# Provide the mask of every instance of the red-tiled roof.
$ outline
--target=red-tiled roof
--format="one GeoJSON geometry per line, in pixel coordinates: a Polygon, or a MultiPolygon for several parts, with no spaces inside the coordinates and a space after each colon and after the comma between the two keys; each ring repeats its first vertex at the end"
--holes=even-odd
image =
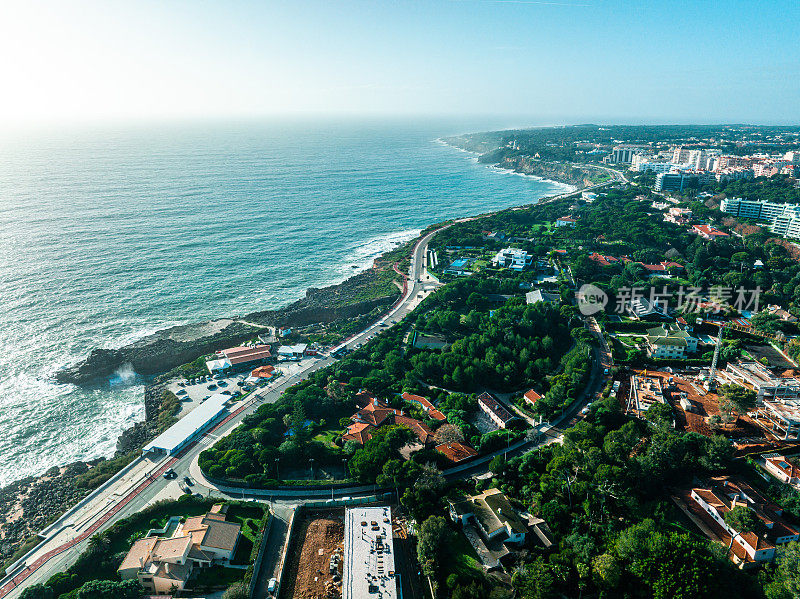
{"type": "Polygon", "coordinates": [[[449,460],[454,463],[456,463],[477,455],[477,451],[466,445],[456,442],[449,442],[451,443],[441,444],[436,446],[435,449],[444,455],[449,460]]]}
{"type": "Polygon", "coordinates": [[[427,444],[432,442],[434,437],[433,431],[423,423],[413,418],[402,415],[395,415],[394,420],[394,424],[405,426],[412,430],[416,435],[422,444],[427,444]]]}
{"type": "Polygon", "coordinates": [[[704,224],[702,225],[693,225],[693,229],[698,232],[707,236],[728,236],[728,234],[721,231],[709,225],[704,224]]]}
{"type": "Polygon", "coordinates": [[[618,262],[618,259],[612,256],[607,256],[594,252],[589,255],[589,259],[593,260],[603,266],[611,266],[613,263],[618,262]]]}
{"type": "Polygon", "coordinates": [[[225,356],[232,365],[241,364],[258,360],[271,358],[270,346],[266,345],[259,345],[252,347],[238,347],[222,350],[220,353],[225,356]]]}
{"type": "Polygon", "coordinates": [[[355,402],[358,406],[363,407],[372,403],[377,400],[372,394],[364,390],[360,390],[354,397],[355,402]]]}
{"type": "Polygon", "coordinates": [[[542,396],[534,390],[532,389],[524,394],[524,398],[531,404],[535,404],[542,396]]]}
{"type": "Polygon", "coordinates": [[[428,416],[439,421],[446,421],[446,416],[440,411],[427,399],[421,396],[404,392],[401,397],[405,401],[412,403],[419,403],[428,416]]]}
{"type": "Polygon", "coordinates": [[[401,411],[390,408],[385,404],[375,399],[352,417],[355,420],[371,424],[375,426],[379,426],[388,418],[394,415],[401,415],[401,411]]]}
{"type": "Polygon", "coordinates": [[[251,373],[251,376],[257,378],[267,378],[271,377],[275,370],[273,366],[269,365],[265,365],[254,369],[251,373]]]}
{"type": "Polygon", "coordinates": [[[356,422],[349,426],[346,433],[342,437],[342,441],[354,440],[363,445],[372,437],[373,426],[369,424],[360,422],[356,422]]]}

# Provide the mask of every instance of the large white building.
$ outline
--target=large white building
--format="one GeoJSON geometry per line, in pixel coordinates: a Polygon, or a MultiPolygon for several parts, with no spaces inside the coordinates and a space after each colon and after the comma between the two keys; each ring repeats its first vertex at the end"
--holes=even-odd
{"type": "Polygon", "coordinates": [[[796,218],[800,218],[800,205],[770,202],[761,200],[747,200],[740,198],[727,198],[721,201],[720,209],[724,212],[740,217],[771,221],[778,217],[785,216],[796,218]]]}
{"type": "Polygon", "coordinates": [[[396,599],[400,596],[395,565],[391,517],[391,511],[388,507],[359,507],[346,509],[345,520],[342,595],[342,599],[362,599],[370,597],[385,599],[396,599]]]}
{"type": "Polygon", "coordinates": [[[533,256],[524,250],[516,248],[507,248],[498,252],[492,260],[493,265],[499,267],[507,268],[520,271],[524,270],[532,264],[533,256]]]}
{"type": "Polygon", "coordinates": [[[662,173],[669,172],[675,165],[667,161],[656,160],[651,156],[646,156],[639,154],[633,156],[631,163],[631,170],[639,172],[644,172],[649,171],[657,173],[662,173]]]}
{"type": "Polygon", "coordinates": [[[620,164],[631,163],[634,156],[642,151],[646,146],[633,145],[627,144],[623,144],[614,147],[609,158],[609,163],[620,164]]]}
{"type": "Polygon", "coordinates": [[[761,200],[746,200],[739,198],[727,198],[721,202],[721,210],[725,212],[741,218],[748,218],[770,222],[769,228],[774,234],[792,238],[800,238],[800,205],[770,202],[761,200]]]}
{"type": "Polygon", "coordinates": [[[221,420],[227,414],[226,403],[232,398],[224,394],[215,394],[204,401],[149,443],[143,447],[143,456],[149,453],[174,455],[201,436],[210,427],[221,420]]]}

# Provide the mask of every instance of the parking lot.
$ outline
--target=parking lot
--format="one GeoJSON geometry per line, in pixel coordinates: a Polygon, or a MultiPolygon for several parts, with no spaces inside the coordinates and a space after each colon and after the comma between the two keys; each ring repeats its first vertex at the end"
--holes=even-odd
{"type": "Polygon", "coordinates": [[[218,393],[223,393],[233,395],[237,392],[241,392],[243,387],[238,384],[248,377],[249,372],[243,372],[230,375],[216,380],[209,375],[195,379],[193,384],[189,381],[172,381],[167,388],[182,400],[182,409],[180,415],[182,417],[199,405],[204,400],[218,393]]]}

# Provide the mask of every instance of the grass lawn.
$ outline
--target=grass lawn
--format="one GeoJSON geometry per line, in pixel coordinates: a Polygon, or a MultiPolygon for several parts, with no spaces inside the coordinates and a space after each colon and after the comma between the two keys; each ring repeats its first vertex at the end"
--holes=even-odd
{"type": "Polygon", "coordinates": [[[264,527],[269,516],[268,512],[258,505],[249,505],[235,504],[229,506],[226,516],[226,520],[237,523],[241,525],[241,536],[231,563],[239,565],[244,565],[252,563],[256,556],[260,530],[264,527]]]}
{"type": "Polygon", "coordinates": [[[477,554],[472,546],[464,534],[460,529],[453,529],[453,533],[450,537],[442,551],[442,555],[447,555],[448,559],[443,561],[440,576],[441,581],[444,583],[450,574],[456,574],[459,578],[464,579],[472,578],[479,579],[484,579],[484,571],[477,554]]]}
{"type": "Polygon", "coordinates": [[[335,444],[335,439],[341,436],[345,431],[338,429],[336,430],[326,430],[315,435],[312,440],[320,442],[331,449],[337,450],[340,448],[335,444]]]}

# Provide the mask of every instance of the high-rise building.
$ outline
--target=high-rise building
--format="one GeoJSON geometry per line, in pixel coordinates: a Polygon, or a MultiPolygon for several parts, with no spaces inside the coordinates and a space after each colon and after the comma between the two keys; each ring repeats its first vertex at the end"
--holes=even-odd
{"type": "Polygon", "coordinates": [[[631,163],[634,155],[641,152],[646,146],[632,145],[625,144],[616,146],[612,149],[612,151],[609,162],[616,164],[624,164],[631,163]]]}
{"type": "Polygon", "coordinates": [[[673,155],[671,161],[674,164],[686,164],[689,160],[690,150],[681,146],[673,148],[673,155]]]}

